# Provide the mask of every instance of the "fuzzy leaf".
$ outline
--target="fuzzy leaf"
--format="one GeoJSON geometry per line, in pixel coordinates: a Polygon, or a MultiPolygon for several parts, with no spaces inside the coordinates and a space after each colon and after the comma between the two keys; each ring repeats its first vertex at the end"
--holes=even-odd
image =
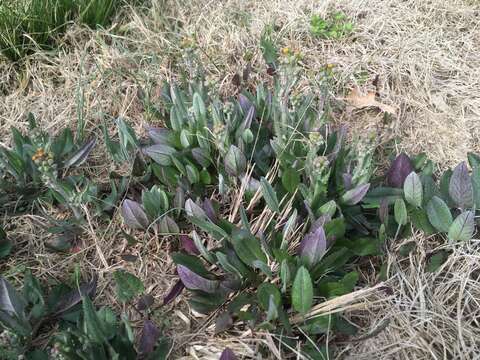
{"type": "Polygon", "coordinates": [[[127,303],[135,297],[141,294],[145,289],[143,284],[141,280],[134,275],[122,270],[116,270],[114,273],[114,277],[116,284],[116,288],[117,300],[123,303],[127,303]]]}
{"type": "Polygon", "coordinates": [[[245,171],[246,167],[246,160],[245,156],[241,150],[237,147],[235,145],[231,145],[225,157],[224,161],[225,171],[231,176],[239,176],[245,171]]]}
{"type": "Polygon", "coordinates": [[[470,211],[466,211],[458,216],[453,222],[450,227],[448,233],[448,238],[452,241],[466,241],[471,240],[475,230],[474,212],[470,211]]]}
{"type": "Polygon", "coordinates": [[[325,232],[322,226],[320,226],[313,232],[308,233],[303,239],[300,244],[299,250],[299,254],[301,258],[307,266],[311,267],[316,265],[321,259],[326,252],[327,242],[325,232]]]}
{"type": "Polygon", "coordinates": [[[407,222],[407,212],[405,202],[401,199],[397,199],[395,202],[394,209],[394,213],[395,221],[400,225],[405,225],[407,222]]]}
{"type": "Polygon", "coordinates": [[[187,216],[206,220],[207,216],[203,209],[198,205],[191,199],[187,199],[185,203],[185,209],[187,216]]]}
{"type": "Polygon", "coordinates": [[[430,222],[438,231],[447,233],[452,223],[452,216],[449,208],[441,198],[434,196],[427,205],[427,215],[430,222]]]}
{"type": "Polygon", "coordinates": [[[191,255],[198,255],[200,254],[199,250],[196,245],[192,238],[187,235],[181,234],[179,237],[181,248],[191,255]]]}
{"type": "Polygon", "coordinates": [[[162,234],[177,234],[181,231],[180,230],[176,222],[170,217],[166,215],[164,215],[160,220],[158,225],[159,231],[162,234]]]}
{"type": "Polygon", "coordinates": [[[295,310],[302,314],[306,314],[310,309],[312,305],[313,301],[313,287],[311,278],[309,273],[307,269],[302,266],[298,270],[293,283],[292,290],[292,304],[295,310]]]}
{"type": "Polygon", "coordinates": [[[297,189],[298,185],[300,182],[300,175],[298,171],[292,168],[287,168],[287,169],[283,171],[282,178],[281,177],[282,184],[287,191],[293,194],[297,189]]]}
{"type": "Polygon", "coordinates": [[[179,276],[186,288],[193,290],[199,290],[203,291],[207,293],[214,293],[218,290],[219,286],[218,281],[210,280],[202,277],[189,269],[185,266],[181,265],[177,265],[177,271],[179,276]]]}
{"type": "Polygon", "coordinates": [[[150,320],[144,320],[143,326],[139,344],[138,350],[140,354],[144,355],[152,353],[158,340],[160,336],[160,332],[154,322],[150,320]]]}
{"type": "Polygon", "coordinates": [[[450,181],[449,188],[449,193],[454,202],[461,208],[471,208],[473,205],[473,188],[471,179],[468,170],[466,162],[462,162],[454,168],[450,181]]]}
{"type": "Polygon", "coordinates": [[[171,156],[177,152],[173,147],[166,145],[157,144],[142,149],[143,153],[151,158],[157,163],[162,166],[171,166],[172,162],[171,156]]]}
{"type": "Polygon", "coordinates": [[[147,216],[145,212],[140,204],[131,200],[127,199],[123,202],[121,211],[125,224],[131,228],[136,229],[146,229],[149,225],[149,221],[147,216]]]}
{"type": "Polygon", "coordinates": [[[168,129],[164,128],[159,128],[150,127],[147,131],[149,137],[155,145],[156,144],[164,145],[168,145],[171,143],[173,136],[172,132],[168,129]]]}
{"type": "Polygon", "coordinates": [[[417,207],[421,207],[423,199],[423,192],[422,183],[420,178],[415,172],[411,172],[405,180],[404,185],[404,192],[406,201],[410,204],[417,207]]]}
{"type": "Polygon", "coordinates": [[[355,205],[361,201],[365,196],[369,189],[370,185],[369,183],[361,185],[360,185],[352,189],[347,191],[341,198],[341,200],[344,204],[349,205],[355,205]]]}
{"type": "Polygon", "coordinates": [[[25,315],[25,309],[26,305],[25,300],[21,296],[11,285],[7,280],[0,276],[0,312],[5,312],[16,317],[20,319],[24,319],[25,315]]]}
{"type": "Polygon", "coordinates": [[[402,153],[396,157],[396,158],[392,163],[387,173],[386,177],[388,186],[396,188],[402,188],[405,180],[408,175],[415,170],[410,159],[406,154],[402,153]]]}
{"type": "Polygon", "coordinates": [[[275,192],[270,183],[263,177],[261,179],[261,188],[262,194],[269,208],[273,211],[279,213],[280,211],[279,203],[275,192]]]}

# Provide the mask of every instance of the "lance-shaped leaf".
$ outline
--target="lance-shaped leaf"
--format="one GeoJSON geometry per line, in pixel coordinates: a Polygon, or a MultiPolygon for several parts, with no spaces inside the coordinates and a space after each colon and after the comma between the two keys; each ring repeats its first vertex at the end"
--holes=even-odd
{"type": "Polygon", "coordinates": [[[306,314],[310,309],[312,305],[313,301],[313,287],[311,277],[307,269],[302,266],[298,270],[293,283],[292,290],[292,304],[295,310],[302,314],[306,314]]]}
{"type": "Polygon", "coordinates": [[[83,144],[81,148],[67,160],[65,161],[64,166],[64,167],[68,167],[79,166],[85,161],[90,153],[93,149],[96,143],[96,139],[92,139],[83,144]]]}
{"type": "Polygon", "coordinates": [[[450,181],[449,188],[449,193],[454,202],[458,205],[457,206],[464,209],[473,207],[473,188],[471,179],[468,170],[466,162],[462,162],[454,168],[450,181]]]}
{"type": "Polygon", "coordinates": [[[237,147],[235,145],[231,145],[225,157],[224,162],[225,170],[229,175],[234,176],[239,176],[245,171],[246,167],[246,160],[245,156],[241,150],[237,147]]]}
{"type": "Polygon", "coordinates": [[[407,211],[405,203],[403,199],[398,199],[395,201],[394,208],[394,213],[395,221],[400,225],[406,225],[407,221],[407,211]]]}
{"type": "Polygon", "coordinates": [[[171,141],[172,141],[173,136],[172,132],[168,129],[164,128],[160,128],[150,127],[147,131],[149,137],[152,141],[155,144],[166,145],[170,145],[171,141]]]}
{"type": "Polygon", "coordinates": [[[21,296],[6,279],[0,276],[0,312],[5,312],[16,317],[20,319],[25,319],[25,309],[26,305],[25,301],[21,296]]]}
{"type": "Polygon", "coordinates": [[[97,285],[98,277],[96,274],[91,281],[86,283],[81,284],[79,287],[69,292],[62,296],[55,306],[52,312],[53,317],[59,316],[68,311],[78,304],[79,304],[83,297],[88,297],[92,298],[95,294],[97,285]]]}
{"type": "Polygon", "coordinates": [[[311,232],[306,235],[301,242],[299,248],[299,254],[303,262],[310,267],[315,266],[322,258],[326,251],[327,244],[325,232],[322,226],[320,226],[313,232],[311,232]]]}
{"type": "Polygon", "coordinates": [[[453,222],[450,227],[448,233],[448,238],[452,241],[467,241],[472,239],[475,229],[474,213],[471,211],[466,211],[458,216],[453,222]]]}
{"type": "Polygon", "coordinates": [[[180,280],[179,279],[163,299],[163,305],[169,304],[171,302],[182,293],[182,292],[185,287],[182,281],[180,280]]]}
{"type": "Polygon", "coordinates": [[[423,192],[422,183],[420,178],[415,172],[411,172],[405,180],[404,185],[404,193],[406,201],[410,204],[417,207],[421,207],[423,199],[423,192]]]}
{"type": "Polygon", "coordinates": [[[452,224],[452,216],[449,208],[441,198],[434,196],[427,205],[427,215],[430,222],[435,228],[437,231],[444,232],[448,232],[451,224],[452,224]]]}
{"type": "Polygon", "coordinates": [[[205,198],[202,204],[202,208],[209,219],[214,223],[216,223],[218,220],[216,213],[216,211],[211,200],[209,198],[205,198]]]}
{"type": "Polygon", "coordinates": [[[204,259],[213,264],[215,261],[214,257],[212,255],[207,249],[204,245],[200,237],[196,231],[192,231],[192,236],[194,244],[195,244],[196,248],[199,252],[204,258],[204,259]]]}
{"type": "Polygon", "coordinates": [[[160,336],[160,331],[152,320],[145,320],[143,326],[138,349],[140,354],[145,355],[152,353],[158,340],[160,336]]]}
{"type": "Polygon", "coordinates": [[[255,262],[259,261],[266,264],[267,262],[267,258],[260,245],[260,240],[247,231],[242,229],[243,230],[236,230],[233,234],[232,238],[232,242],[237,256],[245,263],[251,266],[254,266],[255,262]]]}
{"type": "Polygon", "coordinates": [[[158,228],[160,233],[163,234],[178,234],[180,231],[179,227],[175,221],[170,217],[166,215],[163,215],[158,224],[158,228]]]}
{"type": "Polygon", "coordinates": [[[147,216],[142,206],[138,203],[131,200],[127,199],[123,201],[121,212],[123,218],[126,225],[134,229],[146,229],[149,225],[149,221],[147,216]]]}
{"type": "Polygon", "coordinates": [[[473,190],[475,207],[478,208],[476,209],[480,208],[480,167],[474,167],[473,170],[471,178],[472,180],[472,184],[473,190]]]}
{"type": "Polygon", "coordinates": [[[207,216],[204,210],[191,199],[187,199],[185,203],[185,209],[187,216],[206,220],[207,216]]]}
{"type": "Polygon", "coordinates": [[[219,360],[237,360],[237,358],[232,350],[228,348],[225,348],[222,353],[219,360]]]}
{"type": "Polygon", "coordinates": [[[405,153],[401,153],[392,163],[387,173],[386,177],[388,186],[398,188],[402,188],[405,180],[408,175],[415,170],[410,159],[405,153]]]}
{"type": "Polygon", "coordinates": [[[157,164],[164,166],[169,166],[173,163],[171,157],[177,151],[172,147],[167,145],[157,144],[145,148],[142,150],[144,154],[148,156],[154,160],[157,164]]]}
{"type": "Polygon", "coordinates": [[[379,217],[382,224],[385,224],[388,219],[389,211],[389,204],[388,199],[384,198],[380,201],[379,212],[379,217]]]}
{"type": "Polygon", "coordinates": [[[203,277],[195,273],[185,266],[179,264],[177,267],[177,271],[179,276],[186,288],[193,290],[199,290],[203,291],[207,293],[214,293],[218,290],[219,286],[219,282],[214,280],[210,280],[203,277]]]}
{"type": "Polygon", "coordinates": [[[361,185],[360,185],[352,189],[347,191],[341,198],[341,200],[344,204],[349,205],[355,205],[361,201],[365,196],[369,189],[370,185],[369,183],[361,185]]]}
{"type": "Polygon", "coordinates": [[[280,212],[280,208],[278,199],[274,190],[270,183],[263,177],[262,177],[260,183],[261,181],[261,188],[262,194],[269,208],[273,211],[278,213],[280,212]]]}
{"type": "Polygon", "coordinates": [[[252,108],[254,106],[252,102],[246,96],[242,94],[239,94],[238,98],[240,106],[245,114],[247,114],[251,107],[252,108]]]}
{"type": "Polygon", "coordinates": [[[181,248],[187,252],[188,254],[195,255],[199,255],[200,253],[193,239],[191,238],[187,235],[182,234],[179,236],[181,248]]]}

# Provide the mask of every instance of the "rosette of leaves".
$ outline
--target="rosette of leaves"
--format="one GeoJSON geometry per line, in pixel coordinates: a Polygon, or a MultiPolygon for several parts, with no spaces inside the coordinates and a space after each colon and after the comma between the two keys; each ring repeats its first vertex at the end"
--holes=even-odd
{"type": "Polygon", "coordinates": [[[410,229],[410,225],[428,235],[439,233],[447,236],[450,242],[465,241],[470,240],[474,235],[476,226],[475,221],[476,210],[480,204],[480,157],[471,153],[468,156],[469,169],[466,162],[462,162],[452,170],[448,169],[437,178],[434,173],[434,163],[426,159],[426,154],[421,154],[411,159],[405,154],[399,154],[392,163],[386,177],[386,187],[380,187],[370,191],[365,200],[373,207],[378,207],[382,224],[382,232],[392,236],[397,236],[410,229]]]}
{"type": "Polygon", "coordinates": [[[34,359],[45,359],[47,354],[40,350],[32,348],[32,341],[43,326],[54,321],[70,321],[78,317],[81,310],[80,304],[82,297],[94,296],[97,282],[95,277],[91,282],[81,284],[77,289],[72,289],[63,283],[55,286],[46,295],[46,289],[41,286],[38,280],[28,271],[24,279],[23,289],[19,292],[4,278],[0,276],[0,329],[3,333],[2,339],[4,343],[0,344],[0,353],[9,351],[17,356],[26,355],[34,359]]]}

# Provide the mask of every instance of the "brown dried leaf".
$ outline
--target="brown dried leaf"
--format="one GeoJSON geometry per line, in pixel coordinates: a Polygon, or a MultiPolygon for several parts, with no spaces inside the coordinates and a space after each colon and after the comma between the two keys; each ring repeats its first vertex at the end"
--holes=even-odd
{"type": "Polygon", "coordinates": [[[354,87],[345,99],[350,107],[360,109],[368,107],[373,107],[377,108],[383,112],[389,113],[395,116],[396,112],[396,108],[378,101],[375,98],[375,91],[370,91],[365,95],[361,93],[359,89],[356,87],[354,87]]]}

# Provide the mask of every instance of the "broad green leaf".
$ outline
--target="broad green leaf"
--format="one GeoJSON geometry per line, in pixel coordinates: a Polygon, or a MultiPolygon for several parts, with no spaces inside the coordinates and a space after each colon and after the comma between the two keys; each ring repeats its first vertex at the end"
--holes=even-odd
{"type": "Polygon", "coordinates": [[[271,283],[262,283],[257,290],[257,295],[260,305],[266,312],[269,308],[269,302],[271,297],[272,297],[276,306],[278,307],[282,304],[281,297],[281,293],[275,285],[271,283]]]}
{"type": "Polygon", "coordinates": [[[280,211],[279,201],[278,200],[275,192],[270,183],[263,177],[261,179],[261,188],[262,194],[266,202],[268,207],[273,211],[279,213],[280,211]]]}
{"type": "Polygon", "coordinates": [[[473,191],[475,207],[476,209],[480,209],[480,166],[475,166],[473,169],[471,178],[472,180],[473,191]]]}
{"type": "Polygon", "coordinates": [[[423,198],[423,192],[422,183],[420,178],[415,172],[411,172],[405,180],[403,188],[404,188],[404,192],[406,201],[410,204],[417,207],[421,207],[423,198]]]}
{"type": "Polygon", "coordinates": [[[426,210],[420,208],[416,208],[411,211],[410,218],[413,224],[417,229],[421,230],[427,235],[431,235],[435,233],[436,231],[435,229],[430,222],[427,214],[426,210]]]}
{"type": "Polygon", "coordinates": [[[395,201],[394,210],[394,214],[397,224],[401,225],[405,225],[407,222],[407,212],[405,203],[402,199],[398,199],[395,201]]]}
{"type": "Polygon", "coordinates": [[[292,304],[295,310],[301,313],[301,314],[305,314],[311,309],[313,301],[313,287],[311,278],[309,273],[307,269],[302,266],[298,270],[293,283],[292,290],[292,304]]]}
{"type": "Polygon", "coordinates": [[[83,317],[84,321],[85,332],[93,343],[102,344],[107,341],[104,331],[103,327],[91,300],[87,297],[83,297],[82,300],[83,317]]]}
{"type": "Polygon", "coordinates": [[[448,233],[448,238],[452,241],[467,241],[471,239],[474,233],[475,229],[474,213],[471,211],[466,211],[458,216],[453,222],[450,227],[448,233]]]}
{"type": "Polygon", "coordinates": [[[292,168],[287,168],[287,169],[283,171],[282,178],[281,177],[282,184],[287,191],[291,193],[294,193],[297,189],[298,185],[300,182],[300,175],[298,171],[292,168]]]}
{"type": "Polygon", "coordinates": [[[247,231],[242,229],[243,230],[236,230],[232,237],[232,243],[236,253],[241,260],[248,265],[254,266],[254,262],[258,260],[264,263],[267,263],[267,258],[261,247],[260,240],[247,231]]]}
{"type": "Polygon", "coordinates": [[[134,275],[122,270],[116,270],[114,273],[114,277],[116,284],[116,290],[117,300],[123,303],[126,303],[130,301],[135,297],[141,294],[145,289],[143,284],[141,280],[134,275]]]}
{"type": "Polygon", "coordinates": [[[434,196],[427,205],[427,215],[430,222],[438,231],[447,233],[452,223],[452,216],[449,208],[441,198],[434,196]]]}
{"type": "Polygon", "coordinates": [[[223,229],[209,220],[207,219],[201,219],[197,217],[188,217],[189,221],[196,225],[213,237],[218,240],[220,240],[228,238],[229,236],[223,229]]]}

